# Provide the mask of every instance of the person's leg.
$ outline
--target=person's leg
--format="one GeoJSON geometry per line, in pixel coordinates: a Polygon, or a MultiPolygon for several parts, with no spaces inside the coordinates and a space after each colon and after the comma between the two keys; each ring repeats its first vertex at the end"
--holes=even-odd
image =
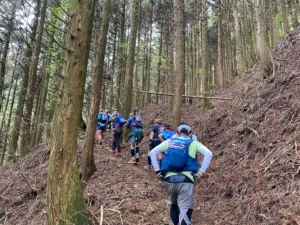
{"type": "Polygon", "coordinates": [[[139,146],[140,142],[136,141],[135,148],[135,149],[136,162],[139,162],[140,149],[139,146]]]}
{"type": "Polygon", "coordinates": [[[122,134],[123,133],[119,130],[117,131],[115,131],[114,134],[114,138],[116,145],[116,147],[118,151],[115,155],[118,156],[121,154],[120,139],[120,138],[122,134]]]}
{"type": "Polygon", "coordinates": [[[136,139],[134,135],[132,135],[128,138],[130,139],[131,146],[130,144],[131,159],[129,162],[131,164],[136,164],[135,149],[135,145],[136,139]]]}
{"type": "Polygon", "coordinates": [[[115,150],[117,146],[116,137],[116,132],[114,132],[113,139],[114,137],[112,147],[112,153],[115,153],[115,150]]]}
{"type": "Polygon", "coordinates": [[[100,131],[99,129],[99,139],[100,145],[102,145],[103,139],[103,132],[102,127],[100,131]]]}
{"type": "Polygon", "coordinates": [[[171,204],[170,211],[170,217],[172,221],[175,224],[173,225],[178,225],[179,221],[179,216],[180,212],[179,208],[177,204],[171,204]]]}
{"type": "Polygon", "coordinates": [[[174,225],[178,225],[179,221],[179,217],[180,211],[177,202],[178,193],[177,192],[177,188],[175,183],[171,183],[165,182],[164,184],[166,192],[167,192],[170,203],[171,203],[170,208],[170,217],[174,225]]]}
{"type": "Polygon", "coordinates": [[[177,184],[178,198],[178,204],[180,212],[179,217],[179,225],[190,225],[191,223],[191,218],[193,210],[194,204],[194,184],[192,183],[179,183],[177,184]]]}

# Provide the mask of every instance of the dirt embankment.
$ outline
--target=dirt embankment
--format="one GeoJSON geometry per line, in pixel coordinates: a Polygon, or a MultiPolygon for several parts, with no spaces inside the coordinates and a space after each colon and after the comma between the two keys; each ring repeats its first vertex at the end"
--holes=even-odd
{"type": "MultiPolygon", "coordinates": [[[[274,77],[266,77],[259,65],[247,74],[249,89],[248,94],[243,94],[239,80],[231,86],[216,95],[233,97],[233,101],[212,101],[213,110],[204,113],[195,101],[192,106],[184,105],[182,110],[183,120],[190,124],[201,142],[213,151],[214,157],[208,171],[208,177],[204,178],[196,187],[196,200],[193,221],[196,225],[219,224],[225,225],[232,224],[245,224],[250,225],[267,224],[271,225],[284,224],[300,224],[300,176],[299,172],[300,168],[300,116],[300,28],[298,28],[276,47],[273,52],[273,59],[277,69],[274,77]]],[[[148,147],[148,138],[145,139],[141,148],[143,152],[140,165],[136,166],[128,165],[129,155],[128,146],[123,145],[123,157],[115,158],[110,152],[112,133],[107,132],[105,145],[95,147],[95,158],[98,171],[92,177],[88,183],[85,192],[85,197],[92,215],[94,224],[99,224],[102,206],[104,214],[104,223],[113,225],[126,224],[168,224],[168,213],[167,198],[162,186],[153,173],[146,172],[142,168],[146,163],[146,155],[148,147]]],[[[5,165],[0,168],[0,224],[47,224],[46,198],[45,198],[49,152],[49,145],[45,143],[33,149],[29,155],[22,159],[18,163],[5,165]]],[[[149,134],[152,121],[159,117],[166,121],[170,119],[167,105],[149,107],[147,111],[141,113],[146,126],[145,133],[149,134]]],[[[78,138],[80,156],[83,146],[83,136],[78,138]]]]}

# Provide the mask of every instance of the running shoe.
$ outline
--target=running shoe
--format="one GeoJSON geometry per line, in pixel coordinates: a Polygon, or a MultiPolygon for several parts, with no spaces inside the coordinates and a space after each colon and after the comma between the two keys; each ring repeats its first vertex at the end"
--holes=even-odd
{"type": "Polygon", "coordinates": [[[120,152],[118,152],[113,155],[115,156],[121,156],[123,154],[120,152]]]}
{"type": "Polygon", "coordinates": [[[135,165],[137,164],[136,160],[132,160],[132,159],[127,163],[135,165]]]}

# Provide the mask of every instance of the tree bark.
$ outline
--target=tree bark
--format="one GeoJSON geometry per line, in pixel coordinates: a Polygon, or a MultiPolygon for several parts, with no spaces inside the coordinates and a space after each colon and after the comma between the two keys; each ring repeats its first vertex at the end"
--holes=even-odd
{"type": "Polygon", "coordinates": [[[89,10],[90,0],[81,1],[77,0],[70,1],[70,8],[68,14],[73,16],[68,18],[69,20],[67,27],[64,43],[65,48],[69,50],[64,53],[62,73],[63,80],[61,92],[56,111],[51,142],[51,151],[48,170],[47,197],[48,217],[48,225],[67,224],[79,224],[86,225],[92,223],[83,196],[83,192],[78,170],[77,161],[77,137],[78,119],[82,108],[78,102],[82,101],[83,95],[82,84],[85,80],[83,71],[85,66],[81,56],[85,56],[87,49],[87,43],[89,16],[89,10]]]}
{"type": "MultiPolygon", "coordinates": [[[[161,61],[162,53],[163,35],[163,22],[161,22],[160,27],[161,32],[160,37],[159,53],[158,66],[157,78],[156,91],[158,93],[160,88],[161,76],[161,63],[162,65],[161,61]]],[[[159,98],[158,94],[157,96],[156,94],[156,104],[158,104],[159,98]]]]}
{"type": "Polygon", "coordinates": [[[261,1],[262,0],[255,0],[256,15],[257,29],[257,39],[256,37],[257,43],[257,48],[260,58],[261,61],[264,66],[265,71],[270,74],[272,71],[272,63],[271,58],[267,44],[266,37],[265,17],[264,12],[263,5],[261,1]]]}
{"type": "Polygon", "coordinates": [[[12,13],[10,18],[8,22],[7,31],[7,32],[5,35],[5,42],[4,47],[1,54],[0,63],[0,112],[2,109],[2,105],[3,99],[2,94],[3,96],[4,82],[6,71],[6,65],[7,57],[9,49],[10,42],[12,33],[14,29],[14,22],[16,11],[16,0],[13,0],[12,7],[12,13]]]}
{"type": "Polygon", "coordinates": [[[23,131],[21,137],[21,147],[22,145],[21,154],[23,155],[27,154],[29,152],[30,144],[31,114],[32,114],[34,99],[36,84],[36,80],[39,58],[40,52],[41,50],[42,40],[44,28],[44,23],[46,15],[47,4],[47,0],[43,0],[42,3],[41,7],[41,11],[37,32],[35,44],[33,49],[33,53],[31,58],[29,74],[29,79],[28,88],[26,96],[26,103],[25,112],[21,129],[23,131]]]}
{"type": "Polygon", "coordinates": [[[280,0],[281,12],[282,12],[283,26],[283,30],[285,35],[287,35],[289,32],[289,28],[287,15],[286,8],[286,1],[284,0],[280,0]]]}
{"type": "Polygon", "coordinates": [[[223,67],[222,60],[223,55],[222,42],[222,17],[220,13],[219,12],[218,19],[218,64],[217,68],[218,66],[217,72],[218,70],[218,86],[222,91],[224,87],[223,67]]]}
{"type": "Polygon", "coordinates": [[[94,153],[95,129],[97,125],[97,115],[99,111],[100,102],[101,98],[101,93],[103,77],[104,67],[104,60],[106,48],[107,36],[109,23],[111,4],[111,0],[105,0],[103,7],[103,15],[101,25],[100,35],[98,41],[96,53],[96,63],[93,74],[92,99],[90,105],[86,134],[84,142],[84,150],[82,154],[83,159],[82,166],[82,180],[87,181],[90,177],[96,170],[96,166],[94,160],[94,153]]]}
{"type": "Polygon", "coordinates": [[[133,84],[133,77],[134,59],[135,55],[136,39],[137,34],[138,18],[139,4],[139,0],[131,0],[132,17],[131,18],[131,30],[129,38],[128,52],[126,66],[125,87],[124,93],[125,99],[125,101],[123,107],[123,115],[128,116],[132,108],[132,102],[133,90],[132,92],[133,84]]]}
{"type": "MultiPolygon", "coordinates": [[[[210,88],[209,70],[208,53],[208,45],[207,26],[207,4],[206,0],[202,0],[202,53],[203,81],[203,93],[205,97],[208,97],[209,96],[210,88]]],[[[203,105],[204,110],[209,110],[210,108],[210,104],[209,99],[205,98],[204,101],[204,107],[203,105]]]]}
{"type": "MultiPolygon", "coordinates": [[[[121,86],[122,82],[123,66],[124,47],[121,45],[124,45],[125,39],[125,15],[126,6],[125,1],[123,3],[121,20],[121,24],[119,34],[119,41],[117,51],[117,73],[116,82],[117,86],[121,86]]],[[[121,102],[121,91],[122,90],[118,89],[116,91],[116,97],[117,97],[114,105],[115,109],[116,109],[120,110],[121,102]]]]}
{"type": "Polygon", "coordinates": [[[172,121],[172,127],[175,131],[176,130],[179,123],[180,123],[181,117],[181,108],[183,99],[182,97],[184,85],[185,63],[185,25],[184,4],[184,0],[175,0],[175,20],[176,30],[175,34],[176,44],[176,58],[175,81],[175,95],[173,100],[172,121]]]}

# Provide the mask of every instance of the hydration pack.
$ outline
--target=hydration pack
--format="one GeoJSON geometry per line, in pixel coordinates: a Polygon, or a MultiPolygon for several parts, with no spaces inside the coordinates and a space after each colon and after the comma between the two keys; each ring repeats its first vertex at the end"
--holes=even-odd
{"type": "Polygon", "coordinates": [[[143,125],[140,117],[138,116],[136,116],[132,118],[132,120],[131,127],[142,128],[143,128],[143,125]]]}
{"type": "Polygon", "coordinates": [[[196,157],[194,158],[189,155],[189,146],[194,141],[187,137],[185,138],[179,137],[175,137],[170,139],[168,149],[165,154],[166,155],[162,158],[161,167],[161,171],[164,172],[175,172],[190,171],[193,173],[197,173],[198,171],[198,161],[196,157]]]}
{"type": "Polygon", "coordinates": [[[172,130],[164,130],[162,133],[162,137],[164,141],[172,138],[172,136],[176,134],[176,132],[172,130]]]}
{"type": "Polygon", "coordinates": [[[155,124],[154,127],[154,134],[153,138],[157,139],[160,133],[163,131],[164,127],[163,125],[159,124],[155,124]]]}
{"type": "Polygon", "coordinates": [[[98,114],[98,123],[106,123],[108,119],[108,116],[106,114],[102,113],[98,114]]]}

